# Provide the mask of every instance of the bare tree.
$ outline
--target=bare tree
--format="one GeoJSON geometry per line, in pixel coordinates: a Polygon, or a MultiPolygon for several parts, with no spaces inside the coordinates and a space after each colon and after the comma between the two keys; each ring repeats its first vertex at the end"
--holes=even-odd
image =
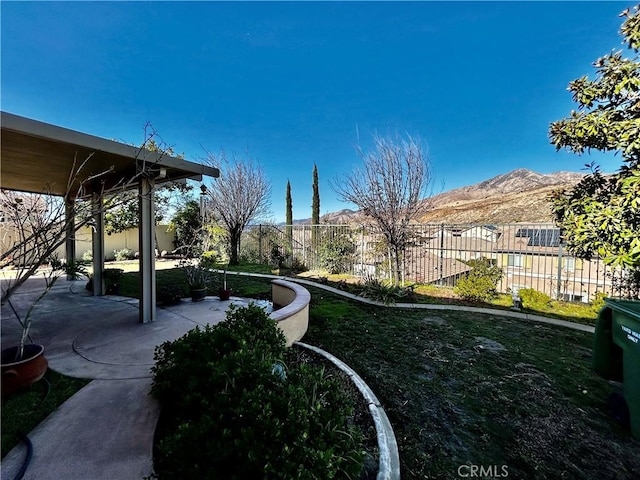
{"type": "MultiPolygon", "coordinates": [[[[0,248],[0,266],[12,264],[15,269],[10,280],[3,284],[2,293],[2,303],[8,300],[14,291],[36,272],[39,267],[48,260],[65,241],[71,227],[76,231],[93,220],[90,202],[78,199],[83,197],[86,183],[96,178],[96,175],[86,180],[79,179],[84,167],[93,154],[91,154],[83,162],[74,161],[66,188],[65,196],[52,196],[47,185],[41,193],[34,194],[13,192],[3,189],[0,193],[0,210],[4,218],[0,248]]],[[[73,258],[67,260],[73,263],[73,258]]]]}
{"type": "Polygon", "coordinates": [[[271,187],[261,167],[252,161],[247,155],[245,159],[240,159],[234,156],[229,160],[224,151],[217,157],[207,152],[207,162],[220,167],[221,175],[207,190],[208,198],[207,207],[212,210],[213,217],[219,220],[226,230],[229,250],[229,263],[234,265],[239,263],[238,253],[240,249],[240,241],[242,232],[249,222],[268,214],[270,207],[271,187]]]}
{"type": "Polygon", "coordinates": [[[396,286],[400,279],[400,268],[405,248],[409,239],[409,222],[418,218],[428,206],[423,199],[432,180],[430,164],[422,149],[419,139],[408,136],[404,139],[399,137],[385,138],[375,135],[373,151],[366,153],[358,146],[357,151],[364,164],[362,169],[356,169],[352,173],[332,182],[332,187],[342,200],[355,204],[366,216],[370,218],[383,236],[387,245],[390,262],[390,279],[396,286]]]}

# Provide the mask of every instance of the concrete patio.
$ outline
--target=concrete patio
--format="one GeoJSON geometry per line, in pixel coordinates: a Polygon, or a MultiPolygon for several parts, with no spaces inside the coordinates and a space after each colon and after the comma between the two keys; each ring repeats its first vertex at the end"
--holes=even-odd
{"type": "MultiPolygon", "coordinates": [[[[248,300],[232,297],[231,301],[220,302],[217,298],[209,297],[197,304],[185,299],[178,305],[159,309],[156,321],[146,324],[139,323],[138,300],[114,296],[93,297],[85,288],[86,281],[71,282],[60,279],[51,292],[34,309],[31,333],[34,342],[43,344],[50,368],[65,375],[94,380],[65,403],[29,434],[35,450],[24,479],[140,479],[152,473],[152,456],[153,436],[159,413],[158,403],[149,395],[154,350],[157,345],[177,338],[198,325],[215,324],[223,320],[230,304],[246,305],[248,300]]],[[[17,344],[21,329],[9,305],[2,305],[1,336],[3,348],[17,344]]],[[[42,291],[40,279],[30,279],[11,299],[20,315],[26,312],[31,301],[42,291]]],[[[19,470],[26,455],[26,448],[19,444],[2,461],[1,479],[12,479],[19,470]]]]}

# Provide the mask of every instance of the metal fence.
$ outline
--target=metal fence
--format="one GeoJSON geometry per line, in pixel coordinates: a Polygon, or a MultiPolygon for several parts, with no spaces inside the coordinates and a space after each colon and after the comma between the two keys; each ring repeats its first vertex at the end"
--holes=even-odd
{"type": "MultiPolygon", "coordinates": [[[[404,281],[447,286],[454,286],[459,278],[470,272],[474,260],[487,259],[502,268],[504,274],[498,286],[499,291],[506,293],[522,288],[532,288],[548,294],[553,298],[573,301],[590,302],[597,292],[619,295],[626,272],[609,268],[598,258],[583,261],[568,254],[561,241],[559,228],[552,224],[451,225],[443,224],[412,224],[409,241],[402,260],[401,274],[404,281]]],[[[290,266],[296,262],[311,270],[328,268],[335,273],[342,272],[362,277],[369,276],[384,277],[388,275],[390,263],[383,236],[374,227],[366,225],[301,225],[279,226],[263,224],[250,226],[243,232],[240,255],[244,260],[270,263],[275,266],[290,266]]]]}

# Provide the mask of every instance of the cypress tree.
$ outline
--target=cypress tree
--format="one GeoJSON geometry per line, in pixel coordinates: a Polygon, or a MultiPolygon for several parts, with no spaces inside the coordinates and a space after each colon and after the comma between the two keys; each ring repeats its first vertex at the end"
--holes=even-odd
{"type": "Polygon", "coordinates": [[[291,187],[288,179],[286,190],[286,234],[288,247],[291,248],[292,244],[292,238],[293,234],[292,229],[293,219],[292,206],[291,187]]]}
{"type": "Polygon", "coordinates": [[[312,210],[312,215],[311,222],[314,227],[312,227],[312,244],[315,245],[316,243],[316,233],[317,227],[314,226],[320,224],[320,201],[318,183],[318,175],[317,166],[314,162],[313,177],[313,187],[312,210]]]}

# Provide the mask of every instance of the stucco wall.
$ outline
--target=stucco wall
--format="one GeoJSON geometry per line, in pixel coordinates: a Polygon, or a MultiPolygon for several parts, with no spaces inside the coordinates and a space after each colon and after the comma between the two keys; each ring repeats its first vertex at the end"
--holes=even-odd
{"type": "MultiPolygon", "coordinates": [[[[114,251],[126,248],[134,252],[139,251],[139,247],[138,228],[128,230],[116,234],[108,235],[105,234],[105,251],[106,259],[110,260],[114,259],[114,251]]],[[[81,259],[85,252],[91,252],[92,246],[91,239],[92,235],[92,231],[90,227],[86,227],[76,231],[76,259],[81,259]]],[[[158,225],[156,228],[156,236],[159,252],[165,250],[170,253],[175,248],[173,242],[175,237],[174,232],[168,232],[168,225],[158,225]]],[[[59,257],[64,258],[66,253],[63,245],[57,251],[59,257]]]]}
{"type": "Polygon", "coordinates": [[[272,280],[272,300],[275,307],[281,307],[273,312],[269,316],[278,322],[278,325],[284,333],[287,339],[287,346],[291,346],[294,342],[299,340],[303,337],[307,330],[308,326],[310,294],[304,287],[294,283],[281,280],[272,280]]]}

